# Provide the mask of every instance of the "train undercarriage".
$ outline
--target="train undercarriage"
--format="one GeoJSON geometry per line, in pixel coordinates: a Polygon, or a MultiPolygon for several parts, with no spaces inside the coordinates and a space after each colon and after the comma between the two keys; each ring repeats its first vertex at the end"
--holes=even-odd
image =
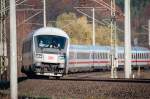
{"type": "Polygon", "coordinates": [[[64,73],[64,68],[61,67],[61,64],[57,63],[58,64],[54,63],[50,63],[52,64],[46,63],[41,63],[41,65],[40,66],[34,65],[26,67],[28,66],[22,66],[21,71],[21,72],[26,74],[28,77],[32,77],[38,75],[44,76],[48,76],[58,78],[63,77],[64,73]]]}

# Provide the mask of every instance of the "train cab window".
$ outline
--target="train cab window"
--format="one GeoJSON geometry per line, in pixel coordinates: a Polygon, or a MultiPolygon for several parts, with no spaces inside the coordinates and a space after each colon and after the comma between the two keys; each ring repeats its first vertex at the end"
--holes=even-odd
{"type": "Polygon", "coordinates": [[[57,48],[64,49],[65,48],[66,38],[60,36],[50,35],[39,35],[35,37],[36,42],[38,47],[47,48],[57,48]]]}

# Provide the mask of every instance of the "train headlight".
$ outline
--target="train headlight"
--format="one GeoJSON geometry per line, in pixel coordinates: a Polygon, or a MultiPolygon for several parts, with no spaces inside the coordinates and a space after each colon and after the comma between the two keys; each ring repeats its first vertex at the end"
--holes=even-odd
{"type": "Polygon", "coordinates": [[[42,54],[36,54],[36,58],[42,58],[42,54]]]}
{"type": "Polygon", "coordinates": [[[64,56],[59,56],[59,61],[64,61],[64,56]]]}
{"type": "Polygon", "coordinates": [[[41,64],[42,63],[38,62],[34,65],[39,66],[41,66],[41,64]]]}
{"type": "Polygon", "coordinates": [[[62,62],[59,66],[59,68],[64,68],[64,64],[62,62]]]}

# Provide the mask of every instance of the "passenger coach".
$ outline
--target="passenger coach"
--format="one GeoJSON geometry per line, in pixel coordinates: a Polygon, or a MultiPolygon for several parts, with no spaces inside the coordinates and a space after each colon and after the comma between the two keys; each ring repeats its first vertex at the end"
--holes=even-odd
{"type": "MultiPolygon", "coordinates": [[[[87,71],[91,71],[99,69],[105,69],[110,70],[111,68],[111,47],[109,46],[101,46],[83,45],[71,45],[70,48],[69,53],[70,51],[69,58],[69,63],[68,68],[69,72],[78,72],[87,71]]],[[[140,67],[138,66],[145,68],[149,68],[150,64],[150,50],[148,48],[136,46],[137,47],[132,47],[131,62],[132,67],[135,68],[140,67]]],[[[124,47],[117,47],[117,57],[116,57],[118,65],[118,68],[124,68],[124,47]]]]}

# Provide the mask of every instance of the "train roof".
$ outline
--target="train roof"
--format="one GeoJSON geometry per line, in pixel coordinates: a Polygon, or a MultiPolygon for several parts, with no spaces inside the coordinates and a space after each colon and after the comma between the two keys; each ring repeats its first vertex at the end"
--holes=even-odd
{"type": "MultiPolygon", "coordinates": [[[[110,46],[101,46],[97,45],[99,46],[95,45],[97,46],[87,45],[70,45],[70,50],[75,50],[86,51],[84,50],[88,51],[92,50],[96,51],[109,52],[110,52],[111,48],[110,46]]],[[[134,53],[135,52],[136,54],[137,51],[141,53],[144,52],[150,52],[150,50],[147,48],[138,46],[134,46],[133,48],[132,46],[132,52],[134,53]]],[[[119,47],[121,46],[117,47],[117,52],[124,52],[124,47],[119,47]]]]}
{"type": "Polygon", "coordinates": [[[29,34],[27,38],[29,38],[33,36],[42,35],[56,35],[66,37],[68,39],[69,39],[69,35],[68,37],[67,33],[60,29],[55,27],[42,27],[44,28],[40,28],[36,30],[29,34]]]}
{"type": "Polygon", "coordinates": [[[95,50],[100,51],[106,51],[106,52],[110,51],[110,47],[108,46],[99,46],[85,45],[70,45],[70,50],[75,50],[86,51],[84,50],[89,51],[94,50],[97,51],[95,50]]]}

